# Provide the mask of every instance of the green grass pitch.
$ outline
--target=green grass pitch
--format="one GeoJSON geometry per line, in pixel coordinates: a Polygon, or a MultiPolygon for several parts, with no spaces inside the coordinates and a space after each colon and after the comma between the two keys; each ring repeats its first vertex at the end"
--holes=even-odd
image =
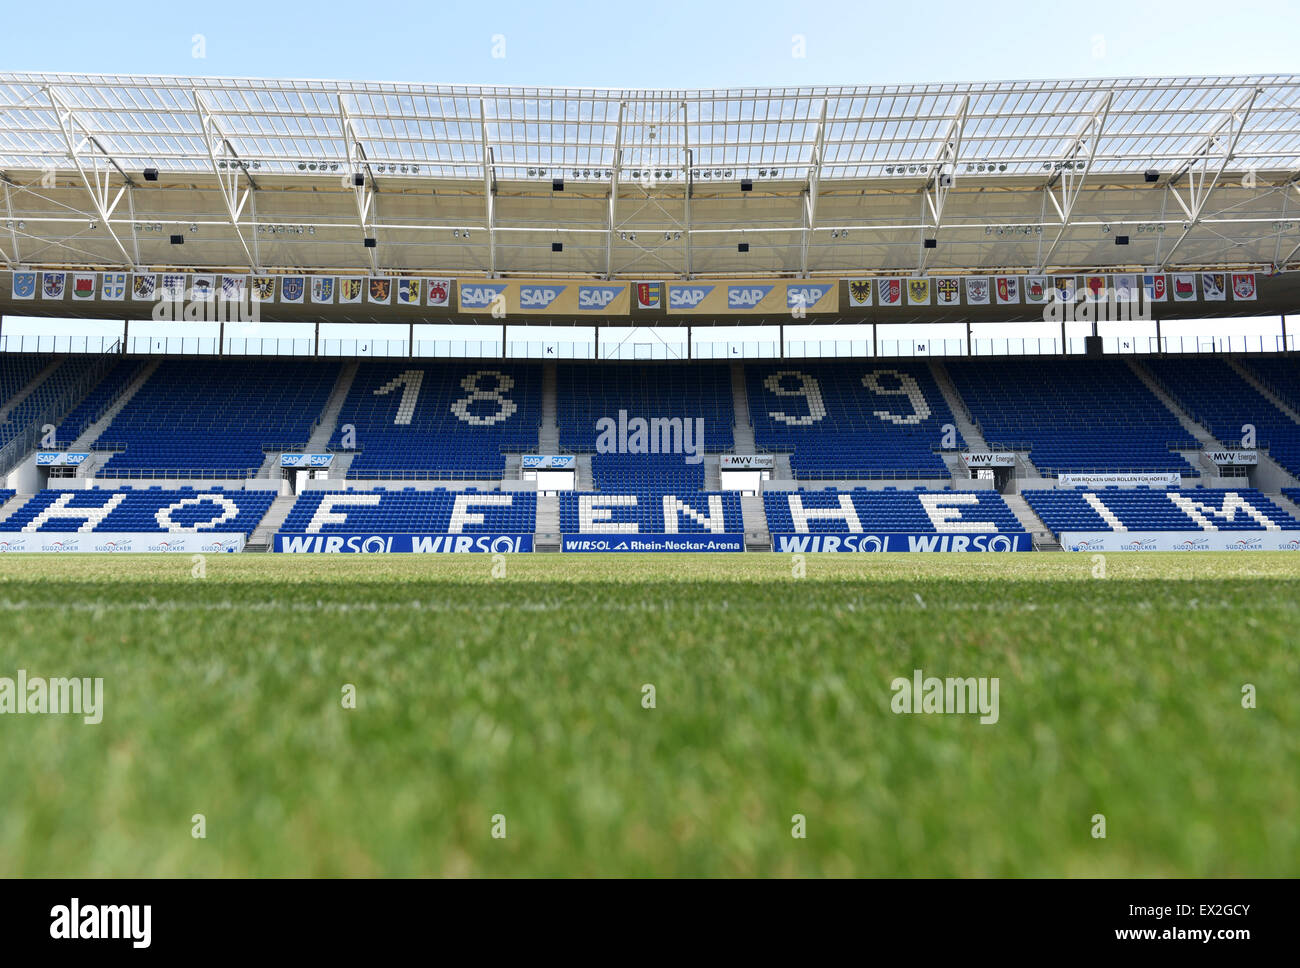
{"type": "Polygon", "coordinates": [[[489,557],[208,556],[202,578],[189,557],[0,557],[0,675],[103,677],[105,714],[97,727],[72,716],[0,715],[0,875],[754,874],[1127,875],[1300,874],[1300,633],[1300,557],[1292,554],[1108,554],[1102,579],[1087,554],[805,556],[801,578],[790,556],[518,556],[495,562],[489,557]],[[927,676],[999,678],[999,721],[983,726],[975,715],[895,715],[890,682],[917,669],[927,676]],[[356,709],[342,706],[344,685],[356,686],[356,709]],[[206,838],[192,837],[194,814],[205,816],[206,838]],[[1256,708],[1242,708],[1245,685],[1254,686],[1256,708]],[[1106,837],[1093,837],[1095,814],[1105,815],[1106,837]],[[655,687],[655,708],[642,706],[645,685],[655,687]],[[799,814],[807,836],[791,836],[799,814]]]}

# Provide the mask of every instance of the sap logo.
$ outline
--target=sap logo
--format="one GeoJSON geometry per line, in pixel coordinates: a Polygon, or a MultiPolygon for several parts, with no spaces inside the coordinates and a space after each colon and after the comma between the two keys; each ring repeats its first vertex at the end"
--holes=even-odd
{"type": "Polygon", "coordinates": [[[677,286],[670,288],[669,299],[669,307],[675,309],[691,309],[697,307],[714,290],[715,286],[677,286]]]}
{"type": "Polygon", "coordinates": [[[566,286],[553,287],[549,286],[521,286],[519,291],[520,305],[522,309],[543,309],[550,306],[566,286]]]}
{"type": "Polygon", "coordinates": [[[462,285],[460,292],[460,304],[462,308],[490,308],[495,300],[503,294],[506,287],[502,285],[462,285]]]}
{"type": "Polygon", "coordinates": [[[542,466],[543,457],[534,455],[530,456],[525,455],[522,460],[522,468],[536,468],[542,466]]]}
{"type": "Polygon", "coordinates": [[[908,537],[909,551],[934,552],[1010,552],[1016,550],[1016,543],[1009,535],[913,535],[908,537]]]}
{"type": "Polygon", "coordinates": [[[623,292],[623,287],[615,286],[579,286],[578,304],[580,309],[604,309],[623,292]]]}
{"type": "Polygon", "coordinates": [[[787,308],[806,308],[814,306],[830,291],[831,286],[791,286],[787,290],[787,308]]]}
{"type": "Polygon", "coordinates": [[[753,308],[760,304],[763,300],[773,289],[773,285],[764,286],[728,286],[728,309],[744,309],[753,308]]]}
{"type": "Polygon", "coordinates": [[[326,454],[314,454],[310,456],[310,462],[311,466],[316,467],[327,466],[331,464],[332,460],[332,455],[326,454]]]}

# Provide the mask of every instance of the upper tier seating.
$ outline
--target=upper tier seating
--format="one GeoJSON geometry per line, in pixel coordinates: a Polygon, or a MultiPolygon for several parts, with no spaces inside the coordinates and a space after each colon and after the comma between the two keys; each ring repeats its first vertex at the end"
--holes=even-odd
{"type": "Polygon", "coordinates": [[[560,528],[563,533],[598,534],[739,534],[744,532],[743,515],[738,492],[703,492],[692,490],[676,493],[662,489],[642,489],[614,492],[564,492],[560,494],[560,528]]]}
{"type": "Polygon", "coordinates": [[[1204,488],[1185,490],[1163,490],[1106,488],[1102,490],[1027,490],[1022,494],[1050,531],[1181,531],[1214,530],[1224,531],[1297,530],[1300,524],[1256,489],[1246,488],[1233,490],[1204,488]]]}
{"type": "Polygon", "coordinates": [[[566,452],[592,453],[593,486],[602,491],[641,486],[698,489],[704,486],[703,463],[686,461],[686,456],[732,451],[735,418],[728,366],[716,364],[679,365],[675,364],[622,365],[561,364],[557,372],[557,417],[560,447],[566,452]],[[659,432],[646,431],[643,451],[636,433],[638,419],[653,425],[659,432]],[[620,431],[620,410],[625,414],[626,433],[620,431]]]}
{"type": "Polygon", "coordinates": [[[1243,426],[1249,424],[1255,426],[1256,446],[1267,449],[1270,456],[1294,475],[1300,475],[1300,427],[1244,379],[1224,359],[1198,357],[1152,359],[1144,362],[1157,381],[1197,421],[1207,428],[1219,441],[1229,446],[1237,446],[1243,438],[1243,426]]]}
{"type": "MultiPolygon", "coordinates": [[[[47,410],[51,404],[66,396],[87,374],[99,361],[97,357],[88,356],[66,357],[38,384],[24,397],[6,406],[5,416],[0,421],[0,446],[6,443],[35,423],[47,410]]],[[[21,374],[40,361],[36,359],[25,367],[20,366],[13,375],[15,380],[21,378],[21,374]]],[[[21,390],[21,384],[14,392],[21,390]]]]}
{"type": "Polygon", "coordinates": [[[141,489],[44,490],[29,499],[0,524],[0,532],[96,532],[179,533],[188,532],[241,533],[248,537],[270,508],[276,493],[270,490],[223,490],[165,489],[152,487],[141,489]]]}
{"type": "Polygon", "coordinates": [[[97,473],[99,477],[132,476],[254,476],[265,460],[264,445],[275,449],[305,445],[339,374],[340,364],[292,360],[164,360],[95,442],[95,449],[126,449],[113,455],[97,473]]]}
{"type": "Polygon", "coordinates": [[[1283,488],[1281,492],[1283,496],[1300,506],[1300,488],[1283,488]]]}
{"type": "Polygon", "coordinates": [[[1300,358],[1293,356],[1268,356],[1243,358],[1242,363],[1256,376],[1259,381],[1293,411],[1300,412],[1300,358]]]}
{"type": "Polygon", "coordinates": [[[1042,474],[1170,472],[1192,475],[1195,469],[1174,449],[1197,449],[1199,444],[1122,360],[1030,360],[951,361],[944,364],[977,426],[992,450],[1029,449],[1031,461],[1042,474]]]}
{"type": "Polygon", "coordinates": [[[396,490],[375,489],[369,490],[325,491],[311,490],[301,493],[279,531],[286,533],[355,534],[411,533],[452,534],[466,533],[533,534],[536,524],[536,495],[531,492],[514,492],[408,488],[396,490]]]}
{"type": "MultiPolygon", "coordinates": [[[[751,364],[746,367],[749,408],[759,451],[789,451],[793,475],[800,479],[945,478],[950,472],[937,452],[944,442],[944,425],[953,423],[953,416],[926,365],[891,361],[867,361],[848,363],[751,364]]],[[[965,444],[958,433],[952,439],[958,449],[965,444]]]]}
{"type": "Polygon", "coordinates": [[[53,357],[39,354],[7,354],[0,354],[0,409],[6,409],[14,397],[53,361],[53,357]]]}
{"type": "Polygon", "coordinates": [[[1016,533],[1025,531],[999,493],[991,491],[900,491],[857,488],[851,490],[765,491],[763,497],[769,531],[773,533],[1016,533]]]}
{"type": "Polygon", "coordinates": [[[64,417],[58,426],[56,437],[57,446],[61,448],[70,447],[83,432],[99,418],[100,414],[113,398],[136,378],[147,363],[137,358],[118,360],[83,400],[64,417]]]}
{"type": "Polygon", "coordinates": [[[477,363],[377,362],[361,364],[338,418],[332,445],[345,449],[353,445],[357,450],[347,475],[352,479],[397,478],[500,479],[504,472],[506,452],[535,452],[541,416],[541,367],[535,364],[477,363]],[[354,444],[347,437],[349,425],[354,428],[354,444]]]}

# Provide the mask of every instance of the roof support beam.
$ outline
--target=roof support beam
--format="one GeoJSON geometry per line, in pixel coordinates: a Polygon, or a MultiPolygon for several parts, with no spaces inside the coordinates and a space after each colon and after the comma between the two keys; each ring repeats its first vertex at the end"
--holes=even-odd
{"type": "Polygon", "coordinates": [[[12,258],[5,254],[5,261],[12,268],[16,267],[21,261],[18,234],[13,214],[11,195],[11,183],[7,177],[3,179],[6,214],[13,254],[12,258]]]}
{"type": "MultiPolygon", "coordinates": [[[[921,221],[924,226],[928,217],[933,219],[933,236],[937,238],[943,223],[943,213],[947,198],[956,180],[963,131],[966,121],[969,99],[967,94],[962,100],[950,123],[942,146],[935,160],[932,171],[921,193],[922,199],[921,221]]],[[[917,273],[923,275],[926,270],[930,250],[924,247],[925,232],[923,228],[918,246],[917,273]]]]}
{"type": "Polygon", "coordinates": [[[1101,104],[1087,120],[1057,164],[1056,170],[1050,175],[1043,188],[1046,197],[1057,211],[1062,223],[1057,235],[1044,254],[1039,258],[1036,272],[1041,273],[1047,266],[1070,226],[1079,194],[1092,168],[1100,141],[1105,129],[1113,98],[1113,91],[1107,91],[1101,104]],[[1072,165],[1086,145],[1087,151],[1087,161],[1082,173],[1077,175],[1072,165]],[[1059,203],[1053,190],[1060,181],[1060,198],[1059,203]]]}
{"type": "Polygon", "coordinates": [[[133,270],[139,267],[136,261],[113,229],[110,219],[118,204],[131,185],[130,179],[117,163],[66,104],[52,87],[46,87],[45,92],[49,100],[67,148],[68,156],[73,162],[90,197],[98,217],[99,224],[108,234],[121,253],[126,266],[133,270]],[[121,175],[124,184],[110,200],[112,175],[114,171],[121,175]]]}
{"type": "Polygon", "coordinates": [[[193,91],[193,98],[199,117],[205,148],[220,190],[230,223],[247,257],[250,269],[258,273],[261,268],[240,226],[240,220],[243,210],[256,186],[234,148],[221,130],[199,91],[193,91]],[[241,197],[239,189],[239,177],[242,169],[246,185],[241,197]],[[219,156],[225,167],[218,164],[219,156]]]}
{"type": "Polygon", "coordinates": [[[800,273],[802,277],[807,278],[809,269],[809,249],[812,234],[816,228],[817,206],[825,147],[825,130],[828,107],[828,99],[823,99],[821,106],[810,163],[808,176],[804,189],[804,223],[801,241],[800,273]]]}
{"type": "Polygon", "coordinates": [[[613,246],[616,224],[616,212],[619,182],[622,165],[622,143],[624,115],[627,106],[625,100],[619,104],[618,118],[613,155],[613,169],[608,199],[605,279],[613,279],[613,246]]]}
{"type": "MultiPolygon", "coordinates": [[[[339,96],[339,119],[348,162],[348,172],[345,176],[353,192],[357,213],[357,221],[363,238],[377,237],[371,235],[375,208],[375,198],[378,190],[368,157],[358,135],[344,98],[339,96]],[[361,185],[356,185],[353,177],[359,173],[363,176],[361,185]]],[[[378,275],[377,248],[366,249],[372,274],[378,275]]]]}
{"type": "Polygon", "coordinates": [[[480,97],[479,104],[479,117],[481,130],[482,168],[484,185],[486,224],[489,254],[489,278],[495,278],[497,274],[495,206],[495,175],[493,154],[488,142],[485,101],[480,97]]]}
{"type": "Polygon", "coordinates": [[[1163,258],[1161,267],[1164,271],[1170,268],[1174,255],[1201,220],[1206,204],[1217,186],[1229,162],[1233,160],[1236,148],[1254,105],[1262,89],[1257,87],[1241,100],[1206,136],[1204,142],[1194,158],[1186,162],[1170,177],[1168,189],[1188,217],[1182,233],[1163,258]],[[1187,196],[1186,204],[1179,193],[1177,183],[1187,175],[1187,196]],[[1216,152],[1220,155],[1218,164],[1206,185],[1211,160],[1216,152]]]}

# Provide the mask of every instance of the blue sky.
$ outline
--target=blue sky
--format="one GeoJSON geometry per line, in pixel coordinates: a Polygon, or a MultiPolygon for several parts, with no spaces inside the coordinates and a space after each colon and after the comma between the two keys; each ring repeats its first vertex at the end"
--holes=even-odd
{"type": "Polygon", "coordinates": [[[73,0],[57,4],[56,24],[43,14],[9,19],[0,39],[0,62],[6,69],[109,73],[149,73],[614,87],[688,87],[772,86],[817,83],[884,83],[1104,76],[1289,72],[1300,66],[1297,3],[1222,2],[1139,3],[1104,0],[1085,3],[925,2],[887,5],[835,0],[816,2],[749,0],[730,4],[657,0],[646,2],[383,2],[185,2],[131,7],[73,0]],[[195,35],[202,35],[205,57],[194,57],[195,35]]]}

